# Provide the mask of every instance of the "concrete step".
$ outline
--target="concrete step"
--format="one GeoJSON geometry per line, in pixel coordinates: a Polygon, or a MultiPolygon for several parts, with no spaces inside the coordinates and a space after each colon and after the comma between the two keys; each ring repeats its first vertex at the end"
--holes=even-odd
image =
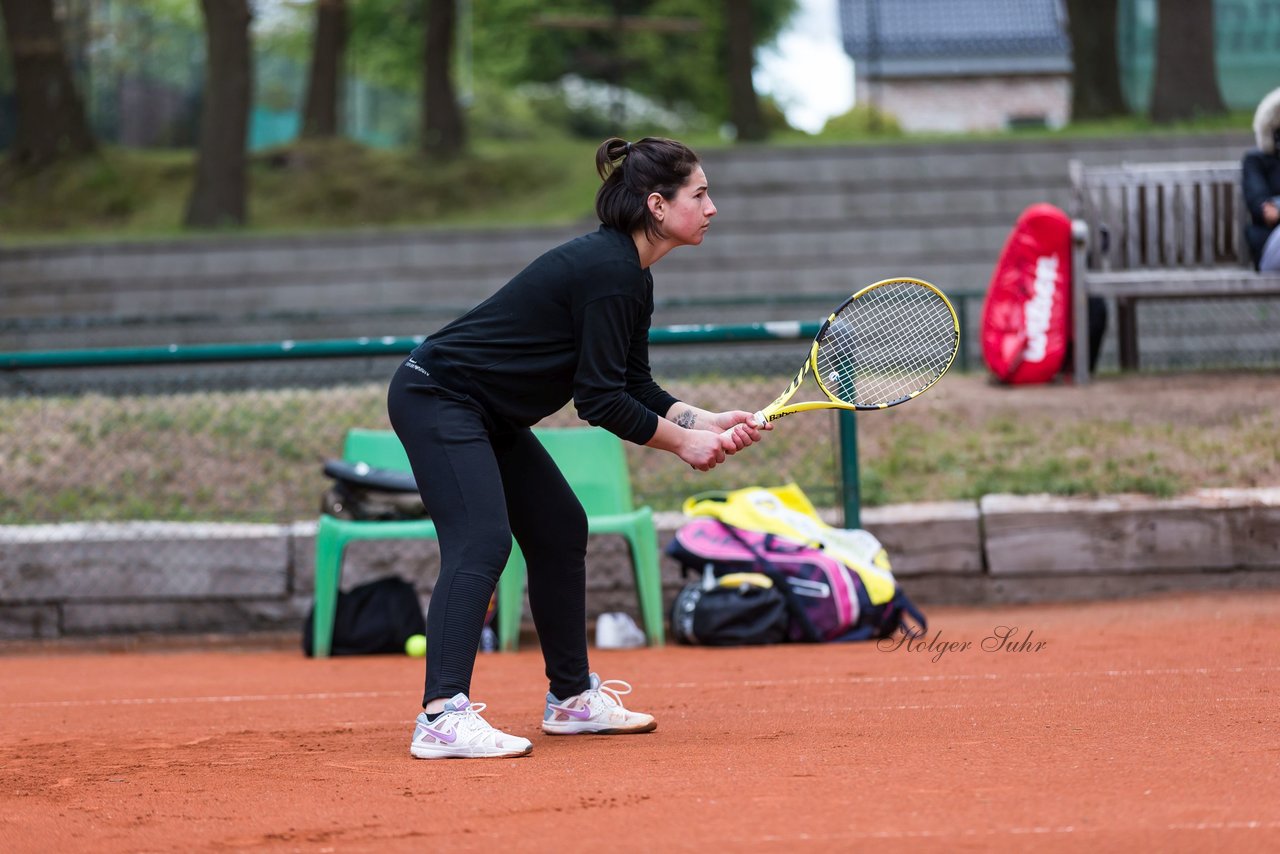
{"type": "Polygon", "coordinates": [[[704,158],[713,196],[719,186],[782,188],[794,188],[845,182],[866,186],[907,184],[918,188],[939,181],[973,185],[989,182],[1038,181],[1052,175],[1066,175],[1066,163],[1073,158],[1087,163],[1150,162],[1201,160],[1237,160],[1253,143],[1251,133],[1243,131],[1179,137],[1154,137],[1100,140],[1067,139],[949,143],[925,143],[905,142],[893,145],[824,147],[746,147],[710,152],[704,158]]]}
{"type": "Polygon", "coordinates": [[[442,268],[469,269],[479,265],[517,267],[583,229],[563,228],[502,231],[436,231],[326,234],[287,238],[247,238],[240,240],[105,244],[0,251],[0,279],[6,283],[6,292],[52,284],[68,290],[91,289],[102,282],[145,281],[168,287],[187,278],[216,277],[229,281],[279,275],[296,277],[318,275],[333,271],[442,268]]]}
{"type": "MultiPolygon", "coordinates": [[[[929,279],[951,294],[984,293],[997,257],[1017,216],[1030,204],[1043,201],[1070,209],[1067,162],[1074,157],[1091,163],[1236,159],[1251,141],[1247,132],[1184,137],[1117,140],[1041,140],[958,143],[906,143],[874,146],[742,147],[707,153],[706,165],[720,213],[703,247],[673,251],[655,270],[658,299],[846,293],[881,278],[906,275],[929,279]]],[[[586,222],[571,226],[496,230],[374,230],[288,236],[192,238],[0,250],[0,349],[10,350],[424,333],[489,295],[540,253],[595,226],[586,222]]],[[[673,322],[708,322],[691,311],[661,310],[673,322]]]]}
{"type": "Polygon", "coordinates": [[[835,186],[814,189],[802,194],[770,194],[750,192],[738,187],[712,193],[718,210],[708,241],[723,232],[774,226],[781,222],[788,226],[836,221],[855,226],[918,228],[936,227],[956,218],[969,223],[998,224],[1009,228],[1028,205],[1044,202],[1070,210],[1070,190],[1065,179],[1060,185],[1050,186],[965,187],[952,190],[933,188],[911,192],[875,189],[847,192],[835,186]]]}

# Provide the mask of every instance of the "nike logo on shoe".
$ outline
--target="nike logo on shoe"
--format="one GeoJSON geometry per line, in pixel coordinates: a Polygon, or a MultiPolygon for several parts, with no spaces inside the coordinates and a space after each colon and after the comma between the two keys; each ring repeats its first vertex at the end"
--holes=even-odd
{"type": "Polygon", "coordinates": [[[455,742],[457,738],[456,732],[444,732],[433,729],[429,727],[423,727],[422,731],[441,742],[447,744],[451,744],[455,742]]]}
{"type": "Polygon", "coordinates": [[[551,707],[556,711],[578,720],[586,720],[590,718],[592,714],[591,710],[588,708],[575,709],[554,705],[551,707]]]}

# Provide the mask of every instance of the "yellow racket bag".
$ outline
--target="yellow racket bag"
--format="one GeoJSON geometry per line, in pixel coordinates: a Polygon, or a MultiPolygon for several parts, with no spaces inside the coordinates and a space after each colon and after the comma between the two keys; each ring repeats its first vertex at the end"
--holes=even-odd
{"type": "Polygon", "coordinates": [[[702,573],[708,565],[718,574],[756,571],[767,575],[786,592],[792,617],[791,639],[812,641],[851,640],[886,636],[903,627],[906,615],[924,627],[924,616],[906,599],[893,576],[887,552],[874,536],[865,530],[836,528],[823,521],[803,491],[794,483],[773,487],[754,487],[697,494],[684,501],[683,510],[692,519],[678,531],[666,552],[689,570],[702,573]]]}

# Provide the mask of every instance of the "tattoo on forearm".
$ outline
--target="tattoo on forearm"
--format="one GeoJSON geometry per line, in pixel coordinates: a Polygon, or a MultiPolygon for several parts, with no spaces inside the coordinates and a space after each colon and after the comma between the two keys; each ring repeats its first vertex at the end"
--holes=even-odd
{"type": "Polygon", "coordinates": [[[673,420],[679,426],[688,429],[692,429],[697,421],[695,413],[690,410],[686,409],[676,414],[673,420]]]}

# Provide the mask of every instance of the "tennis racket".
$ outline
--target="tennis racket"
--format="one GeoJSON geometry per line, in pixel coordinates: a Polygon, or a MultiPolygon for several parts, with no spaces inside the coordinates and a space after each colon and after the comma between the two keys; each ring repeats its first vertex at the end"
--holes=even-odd
{"type": "Polygon", "coordinates": [[[953,306],[946,296],[932,284],[915,278],[892,278],[876,282],[854,293],[826,319],[811,346],[809,357],[787,389],[778,398],[754,416],[758,427],[793,413],[821,409],[880,410],[909,401],[933,386],[951,366],[959,346],[959,322],[953,306]],[[788,403],[810,372],[826,399],[788,403]]]}

